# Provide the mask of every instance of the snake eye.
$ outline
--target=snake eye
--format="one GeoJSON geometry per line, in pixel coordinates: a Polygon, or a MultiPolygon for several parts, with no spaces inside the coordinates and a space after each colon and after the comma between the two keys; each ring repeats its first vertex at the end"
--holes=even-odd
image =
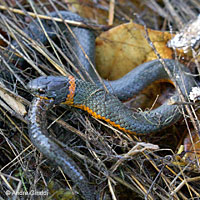
{"type": "Polygon", "coordinates": [[[38,91],[39,94],[45,94],[45,90],[41,88],[39,88],[38,91]]]}

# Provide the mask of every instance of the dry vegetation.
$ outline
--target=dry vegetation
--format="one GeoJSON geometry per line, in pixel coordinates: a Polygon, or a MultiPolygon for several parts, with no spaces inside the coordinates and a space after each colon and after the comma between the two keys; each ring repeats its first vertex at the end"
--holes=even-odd
{"type": "MultiPolygon", "coordinates": [[[[49,114],[49,132],[78,164],[91,182],[97,186],[97,190],[103,199],[136,199],[200,199],[200,193],[199,178],[200,180],[198,147],[192,151],[186,160],[182,159],[186,152],[177,153],[186,136],[192,132],[198,132],[199,123],[194,112],[195,107],[188,109],[189,113],[184,113],[184,118],[175,125],[161,132],[151,135],[139,137],[127,135],[114,129],[101,121],[96,120],[86,113],[75,109],[59,107],[54,108],[49,114]]],[[[61,52],[66,52],[67,44],[64,37],[58,33],[58,42],[48,44],[48,48],[36,41],[31,40],[23,31],[29,22],[35,18],[35,13],[41,14],[41,18],[48,14],[47,10],[52,11],[56,9],[63,10],[77,8],[78,3],[74,4],[70,1],[41,0],[35,1],[22,0],[16,1],[0,1],[0,26],[1,30],[0,73],[0,199],[9,199],[5,191],[48,191],[48,196],[41,195],[35,196],[13,196],[14,199],[82,199],[78,189],[58,166],[54,166],[39,152],[35,149],[28,138],[27,121],[27,113],[32,97],[26,87],[29,80],[44,74],[49,75],[66,75],[70,73],[65,56],[61,52]],[[14,54],[24,58],[28,63],[21,65],[21,59],[13,60],[14,54]],[[20,50],[11,45],[11,40],[17,40],[21,46],[20,50]],[[28,45],[35,47],[31,50],[28,45]]],[[[200,0],[190,0],[186,1],[180,0],[145,0],[141,1],[123,0],[90,0],[86,1],[80,0],[80,4],[85,7],[83,12],[94,10],[96,17],[91,18],[97,35],[102,31],[109,28],[106,23],[101,27],[99,23],[107,22],[111,25],[124,23],[132,19],[137,23],[144,24],[149,28],[164,31],[178,31],[189,21],[193,19],[198,15],[200,8],[200,0]]],[[[185,56],[185,63],[195,72],[198,61],[192,63],[191,59],[185,56]]]]}

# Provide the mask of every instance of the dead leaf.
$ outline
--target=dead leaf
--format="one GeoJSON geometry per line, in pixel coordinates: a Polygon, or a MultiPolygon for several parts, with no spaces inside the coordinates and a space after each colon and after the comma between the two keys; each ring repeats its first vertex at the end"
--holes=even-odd
{"type": "Polygon", "coordinates": [[[69,5],[69,10],[73,12],[77,13],[81,16],[85,18],[89,19],[94,22],[100,24],[107,24],[108,16],[108,11],[104,10],[106,9],[102,9],[99,7],[106,7],[109,5],[104,1],[99,1],[98,4],[98,9],[95,5],[95,3],[90,0],[81,0],[83,1],[77,0],[67,0],[67,4],[69,5]]]}
{"type": "MultiPolygon", "coordinates": [[[[97,69],[100,74],[103,78],[107,78],[110,80],[114,80],[119,78],[123,76],[130,71],[135,67],[141,64],[158,58],[153,51],[151,47],[145,38],[146,34],[143,26],[130,22],[132,23],[123,24],[116,27],[106,32],[103,32],[96,40],[96,63],[97,69]]],[[[155,46],[162,58],[167,58],[171,59],[174,51],[167,47],[166,46],[167,41],[171,38],[171,34],[168,32],[164,32],[148,29],[148,33],[151,40],[155,46]]]]}
{"type": "Polygon", "coordinates": [[[192,145],[191,139],[189,135],[184,139],[184,150],[186,153],[183,159],[186,160],[187,160],[191,161],[196,159],[200,159],[200,139],[199,135],[195,134],[192,134],[192,139],[193,143],[192,145]],[[194,143],[194,147],[193,145],[194,143]]]}

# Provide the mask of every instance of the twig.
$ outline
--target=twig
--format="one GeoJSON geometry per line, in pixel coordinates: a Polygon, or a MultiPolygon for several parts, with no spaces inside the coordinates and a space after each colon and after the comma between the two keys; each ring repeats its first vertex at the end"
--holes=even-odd
{"type": "MultiPolygon", "coordinates": [[[[34,12],[29,12],[25,13],[21,10],[9,7],[8,7],[1,5],[0,6],[0,10],[8,10],[14,13],[27,16],[27,14],[34,18],[46,19],[47,20],[52,20],[52,19],[57,22],[63,22],[63,20],[59,18],[55,17],[51,18],[53,17],[45,15],[38,14],[32,13],[34,12]]],[[[70,20],[64,20],[64,22],[72,25],[81,27],[86,28],[88,28],[96,30],[107,30],[111,28],[110,26],[102,25],[91,24],[87,23],[87,24],[81,22],[70,20]]]]}
{"type": "Polygon", "coordinates": [[[115,4],[115,0],[110,0],[109,9],[109,18],[108,23],[109,27],[111,25],[113,25],[114,15],[115,4]]]}

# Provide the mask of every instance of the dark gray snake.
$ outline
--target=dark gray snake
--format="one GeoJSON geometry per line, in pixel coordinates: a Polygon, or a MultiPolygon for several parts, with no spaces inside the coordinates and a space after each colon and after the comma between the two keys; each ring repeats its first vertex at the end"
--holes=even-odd
{"type": "MultiPolygon", "coordinates": [[[[92,67],[74,38],[63,23],[59,23],[59,29],[64,30],[67,38],[77,55],[79,60],[84,67],[79,70],[87,77],[85,71],[90,75],[96,84],[81,80],[72,76],[68,77],[57,77],[53,76],[45,77],[40,77],[32,81],[28,85],[29,89],[38,96],[33,102],[30,108],[29,115],[29,135],[33,144],[48,158],[60,166],[71,179],[78,184],[79,188],[86,199],[95,199],[96,197],[93,192],[96,189],[93,189],[84,175],[72,159],[67,156],[63,150],[48,138],[46,128],[46,112],[49,108],[50,103],[43,98],[49,99],[52,104],[66,103],[71,106],[83,109],[91,114],[95,117],[106,121],[112,125],[128,133],[145,134],[161,130],[179,120],[182,114],[180,113],[178,105],[170,105],[169,100],[155,110],[143,112],[133,112],[124,106],[118,99],[125,100],[137,94],[148,85],[154,81],[162,79],[170,79],[159,59],[141,65],[136,68],[120,79],[115,81],[110,81],[102,80],[110,92],[108,93],[104,90],[92,67]],[[40,123],[45,120],[45,123],[40,123]]],[[[195,83],[193,78],[189,75],[189,70],[183,65],[174,60],[170,60],[164,59],[164,61],[184,96],[186,97],[195,83]]],[[[80,44],[88,56],[92,63],[94,63],[95,41],[94,33],[90,30],[85,28],[70,26],[80,44]]],[[[25,31],[32,39],[37,40],[43,44],[47,43],[46,37],[40,30],[37,23],[32,22],[25,31]]],[[[52,21],[42,21],[45,29],[50,38],[56,38],[55,28],[52,21]]],[[[85,22],[85,20],[79,16],[70,12],[64,11],[59,11],[63,18],[78,21],[85,22]]],[[[177,93],[171,98],[175,101],[179,101],[180,99],[177,93]]],[[[58,17],[57,13],[51,13],[52,17],[58,17]]],[[[79,63],[74,61],[75,65],[79,65],[79,63]]]]}

